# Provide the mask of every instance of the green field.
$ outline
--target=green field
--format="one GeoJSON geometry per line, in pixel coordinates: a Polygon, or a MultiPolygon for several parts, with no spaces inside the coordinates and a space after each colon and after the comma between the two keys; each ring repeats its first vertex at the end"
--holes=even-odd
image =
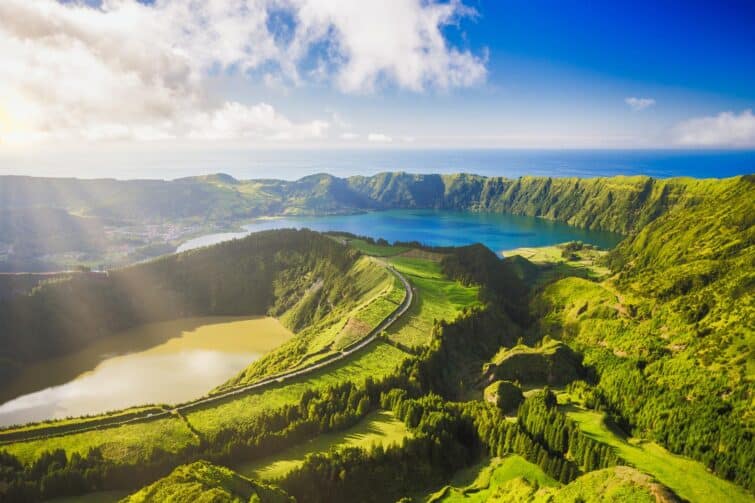
{"type": "Polygon", "coordinates": [[[393,325],[387,332],[390,339],[409,346],[417,346],[428,344],[434,320],[454,320],[465,307],[470,308],[478,305],[479,286],[465,286],[444,276],[438,263],[434,261],[407,257],[395,257],[388,260],[398,271],[405,275],[415,289],[414,303],[408,312],[406,317],[393,325]]]}
{"type": "Polygon", "coordinates": [[[165,502],[243,502],[290,503],[288,496],[280,489],[248,479],[229,469],[203,461],[199,461],[190,464],[179,466],[168,475],[134,493],[122,501],[130,503],[165,502]]]}
{"type": "Polygon", "coordinates": [[[430,495],[425,499],[428,503],[461,501],[483,503],[490,498],[498,487],[514,479],[522,478],[541,487],[558,487],[559,483],[546,474],[536,465],[517,455],[511,455],[502,459],[498,458],[488,459],[474,466],[460,472],[452,479],[449,485],[430,495]]]}
{"type": "Polygon", "coordinates": [[[346,447],[359,447],[367,449],[374,445],[381,445],[386,447],[392,444],[400,444],[410,433],[403,422],[394,417],[392,413],[387,411],[378,411],[370,414],[355,426],[344,431],[321,435],[307,442],[285,450],[273,456],[250,463],[246,463],[235,467],[237,472],[253,479],[270,480],[284,477],[288,472],[303,465],[306,455],[346,447]]]}
{"type": "Polygon", "coordinates": [[[566,243],[557,245],[538,247],[526,247],[508,250],[504,250],[500,252],[506,258],[520,256],[541,267],[540,273],[536,281],[538,284],[547,283],[560,277],[576,276],[599,280],[608,276],[611,270],[602,263],[608,252],[589,248],[575,251],[570,255],[564,255],[564,247],[566,243]]]}
{"type": "Polygon", "coordinates": [[[662,447],[652,442],[643,442],[633,439],[626,440],[606,425],[603,413],[579,408],[575,406],[568,406],[567,415],[578,423],[583,431],[593,438],[615,448],[620,457],[633,466],[652,475],[659,481],[673,490],[680,496],[691,501],[703,501],[752,502],[753,498],[738,486],[717,477],[705,469],[701,463],[671,453],[662,447]]]}
{"type": "Polygon", "coordinates": [[[296,318],[300,312],[311,310],[302,306],[319,303],[324,313],[318,321],[302,328],[293,338],[250,365],[215,390],[219,391],[255,382],[267,376],[308,366],[332,355],[349,345],[367,336],[371,330],[392,313],[403,300],[405,293],[402,283],[377,259],[369,257],[361,257],[350,269],[343,280],[349,285],[348,295],[328,301],[326,309],[317,297],[318,285],[317,281],[310,287],[311,291],[280,317],[285,325],[296,325],[296,318]]]}
{"type": "MultiPolygon", "coordinates": [[[[184,415],[200,433],[215,431],[228,426],[245,424],[264,410],[298,402],[304,390],[310,388],[322,388],[345,381],[360,382],[370,376],[378,379],[393,372],[395,368],[407,355],[400,350],[388,344],[378,342],[366,350],[343,360],[321,371],[289,381],[283,386],[268,388],[261,392],[248,395],[204,409],[189,412],[184,415]]],[[[83,455],[92,447],[101,447],[106,458],[121,462],[134,462],[153,448],[158,447],[173,452],[186,445],[197,444],[198,440],[180,419],[170,418],[32,441],[11,444],[3,448],[26,462],[30,462],[44,451],[62,448],[70,453],[77,452],[83,455]]]]}
{"type": "Polygon", "coordinates": [[[409,247],[399,246],[381,245],[368,242],[362,239],[347,239],[346,243],[355,248],[368,255],[379,257],[385,257],[397,255],[405,252],[409,250],[409,247]]]}
{"type": "Polygon", "coordinates": [[[249,395],[205,409],[188,412],[186,416],[193,426],[201,431],[214,431],[225,427],[244,424],[264,409],[276,408],[286,404],[298,403],[304,390],[321,388],[348,381],[360,383],[367,377],[379,379],[392,373],[400,362],[409,355],[385,342],[376,342],[366,349],[316,372],[287,381],[285,385],[269,388],[262,392],[249,395]]]}

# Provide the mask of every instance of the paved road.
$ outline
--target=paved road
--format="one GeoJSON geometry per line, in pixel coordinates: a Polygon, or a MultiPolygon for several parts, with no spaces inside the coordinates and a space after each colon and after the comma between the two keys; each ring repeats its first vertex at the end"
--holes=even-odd
{"type": "Polygon", "coordinates": [[[272,384],[278,384],[316,371],[333,364],[359,351],[374,342],[381,332],[388,328],[405,314],[412,305],[414,298],[414,294],[410,284],[406,278],[393,267],[380,260],[402,283],[405,290],[405,297],[400,305],[365,337],[322,361],[303,368],[271,376],[255,383],[234,388],[223,392],[182,404],[168,410],[164,409],[158,412],[147,413],[125,420],[110,422],[99,422],[93,425],[80,428],[68,429],[63,425],[57,431],[45,429],[46,433],[40,435],[38,431],[30,431],[28,437],[23,435],[15,436],[11,439],[4,440],[0,431],[0,445],[24,441],[30,441],[112,427],[158,419],[170,416],[215,402],[261,389],[272,384]]]}

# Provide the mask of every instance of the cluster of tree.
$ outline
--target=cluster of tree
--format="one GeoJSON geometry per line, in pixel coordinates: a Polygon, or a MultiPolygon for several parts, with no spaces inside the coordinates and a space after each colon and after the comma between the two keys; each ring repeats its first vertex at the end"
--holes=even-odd
{"type": "Polygon", "coordinates": [[[324,315],[328,302],[337,302],[352,286],[343,280],[344,272],[356,260],[358,253],[320,234],[306,230],[281,230],[256,233],[246,238],[166,257],[150,262],[102,274],[77,274],[42,283],[28,294],[0,299],[0,358],[26,362],[42,359],[76,349],[96,338],[144,323],[191,316],[214,315],[248,315],[279,314],[293,306],[316,278],[323,282],[323,286],[306,305],[299,306],[301,311],[290,317],[292,328],[296,330],[324,315]]]}
{"type": "Polygon", "coordinates": [[[412,432],[412,436],[403,440],[402,444],[387,447],[377,446],[369,450],[351,448],[308,456],[303,466],[293,471],[281,481],[281,486],[300,502],[388,501],[400,497],[408,491],[417,490],[445,481],[456,471],[470,464],[479,458],[482,447],[477,437],[473,419],[459,408],[436,395],[430,395],[415,399],[408,399],[404,390],[394,390],[383,396],[382,401],[384,407],[393,409],[397,416],[404,420],[412,432]]]}
{"type": "Polygon", "coordinates": [[[585,472],[620,464],[620,460],[609,447],[594,440],[583,434],[575,423],[569,420],[555,405],[555,396],[547,390],[528,397],[519,408],[516,422],[507,421],[499,409],[478,403],[472,402],[465,404],[466,412],[474,417],[479,437],[491,455],[498,456],[515,453],[538,465],[548,474],[566,484],[585,472]]]}
{"type": "Polygon", "coordinates": [[[64,450],[59,449],[51,452],[45,452],[30,465],[25,467],[13,456],[0,450],[0,487],[5,486],[0,493],[3,501],[13,502],[36,501],[50,499],[56,497],[74,496],[86,492],[101,489],[108,463],[104,461],[101,452],[97,449],[91,449],[85,457],[74,452],[69,458],[64,450]]]}
{"type": "MultiPolygon", "coordinates": [[[[749,403],[750,395],[744,388],[732,389],[727,387],[725,375],[705,382],[705,391],[695,391],[694,399],[690,399],[690,388],[678,388],[656,382],[643,370],[647,364],[635,359],[622,359],[603,351],[594,351],[591,355],[601,376],[599,383],[587,397],[593,405],[608,412],[622,428],[650,438],[674,452],[699,460],[717,474],[750,489],[755,489],[755,474],[752,469],[755,464],[755,441],[751,427],[733,409],[733,404],[749,403]],[[721,396],[722,390],[730,389],[730,395],[725,398],[721,396]]],[[[692,380],[693,376],[687,375],[681,378],[692,380]]]]}
{"type": "MultiPolygon", "coordinates": [[[[617,273],[617,287],[636,303],[628,309],[633,318],[626,321],[614,338],[629,349],[625,357],[617,357],[610,348],[584,348],[601,375],[592,400],[614,415],[628,430],[657,441],[673,452],[702,461],[710,470],[751,490],[755,490],[755,420],[752,414],[752,382],[748,368],[751,358],[753,314],[752,296],[754,289],[752,266],[755,261],[755,214],[752,195],[755,190],[755,176],[750,175],[707,184],[705,196],[683,198],[683,210],[665,213],[621,243],[609,256],[611,268],[617,273]],[[644,354],[631,350],[639,347],[652,347],[644,354]]],[[[580,322],[585,333],[592,321],[580,322]]]]}
{"type": "Polygon", "coordinates": [[[533,395],[520,406],[517,413],[518,423],[526,431],[539,443],[543,445],[551,452],[567,454],[585,471],[591,471],[619,464],[620,460],[611,447],[600,443],[583,434],[578,424],[571,420],[561,411],[556,406],[556,397],[547,389],[542,392],[533,395]]]}
{"type": "Polygon", "coordinates": [[[566,484],[585,472],[616,465],[620,462],[611,449],[582,434],[577,426],[556,408],[554,395],[548,391],[529,397],[520,409],[517,422],[507,421],[497,409],[479,402],[460,403],[448,402],[433,393],[414,398],[404,389],[394,388],[381,396],[381,408],[392,410],[397,417],[404,421],[412,433],[402,444],[385,448],[380,446],[368,450],[352,448],[310,455],[302,466],[285,477],[279,484],[300,502],[343,501],[387,501],[412,491],[420,490],[446,480],[456,471],[477,461],[483,452],[498,456],[516,453],[537,464],[546,472],[566,484]]]}
{"type": "Polygon", "coordinates": [[[324,433],[349,428],[379,406],[382,393],[396,386],[405,386],[407,381],[396,374],[378,382],[368,377],[361,386],[347,382],[319,390],[305,390],[298,403],[266,411],[252,418],[242,426],[225,428],[201,439],[199,445],[187,445],[175,452],[153,449],[129,464],[115,463],[103,458],[99,450],[93,450],[84,458],[75,452],[68,455],[63,449],[44,453],[30,465],[24,465],[16,458],[0,449],[0,500],[5,501],[38,501],[53,495],[74,495],[100,490],[133,490],[164,476],[177,466],[202,459],[226,465],[233,465],[271,455],[324,433]]]}
{"type": "Polygon", "coordinates": [[[483,362],[490,358],[501,346],[512,346],[522,333],[522,329],[500,310],[490,305],[484,307],[466,310],[453,322],[438,321],[433,325],[431,341],[418,357],[404,361],[399,373],[424,393],[435,392],[448,399],[457,399],[464,395],[465,390],[476,387],[480,368],[483,362]]]}
{"type": "Polygon", "coordinates": [[[296,503],[293,499],[280,489],[267,483],[251,480],[227,468],[215,465],[206,461],[198,461],[177,468],[169,475],[127,497],[122,503],[146,503],[167,501],[180,502],[200,501],[225,502],[282,503],[296,503]]]}
{"type": "Polygon", "coordinates": [[[510,262],[502,260],[492,251],[481,243],[468,246],[454,248],[441,259],[441,266],[445,275],[467,285],[472,284],[483,285],[482,294],[483,300],[495,303],[498,308],[503,309],[509,317],[521,325],[528,324],[529,316],[527,303],[528,297],[528,288],[516,273],[515,269],[510,262]]]}

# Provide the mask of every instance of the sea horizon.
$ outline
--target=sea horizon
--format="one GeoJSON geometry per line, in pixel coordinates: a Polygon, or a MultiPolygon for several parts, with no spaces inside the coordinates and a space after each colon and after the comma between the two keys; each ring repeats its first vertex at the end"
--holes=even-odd
{"type": "Polygon", "coordinates": [[[317,173],[327,173],[338,177],[369,176],[382,172],[405,172],[415,174],[441,174],[462,173],[513,178],[524,176],[576,177],[587,178],[624,175],[643,175],[658,178],[686,177],[699,178],[726,178],[755,172],[755,150],[661,149],[502,149],[487,148],[307,149],[280,149],[220,151],[211,150],[186,153],[179,157],[136,152],[117,161],[105,161],[96,157],[80,158],[72,154],[63,154],[57,159],[37,159],[33,156],[17,157],[4,155],[0,175],[47,177],[73,177],[85,179],[112,178],[121,180],[142,179],[168,180],[219,173],[224,173],[241,180],[267,178],[294,180],[317,173]]]}

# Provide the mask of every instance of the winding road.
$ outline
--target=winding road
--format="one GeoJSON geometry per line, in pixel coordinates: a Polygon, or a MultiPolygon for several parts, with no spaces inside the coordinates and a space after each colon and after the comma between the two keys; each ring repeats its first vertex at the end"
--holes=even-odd
{"type": "Polygon", "coordinates": [[[264,388],[270,385],[283,383],[292,379],[315,372],[346,358],[370,345],[380,334],[403,316],[412,305],[414,298],[414,293],[408,280],[398,271],[393,267],[380,260],[379,261],[401,281],[405,290],[405,295],[401,304],[366,336],[360,340],[319,362],[302,368],[274,375],[254,383],[234,388],[215,394],[178,405],[170,409],[166,408],[155,412],[148,412],[122,420],[115,420],[111,422],[104,420],[92,420],[93,424],[79,428],[73,428],[69,425],[54,426],[27,431],[29,435],[24,435],[24,431],[10,431],[4,434],[0,430],[0,445],[28,441],[39,440],[57,436],[66,435],[148,421],[173,416],[179,416],[181,412],[187,411],[264,388]]]}

